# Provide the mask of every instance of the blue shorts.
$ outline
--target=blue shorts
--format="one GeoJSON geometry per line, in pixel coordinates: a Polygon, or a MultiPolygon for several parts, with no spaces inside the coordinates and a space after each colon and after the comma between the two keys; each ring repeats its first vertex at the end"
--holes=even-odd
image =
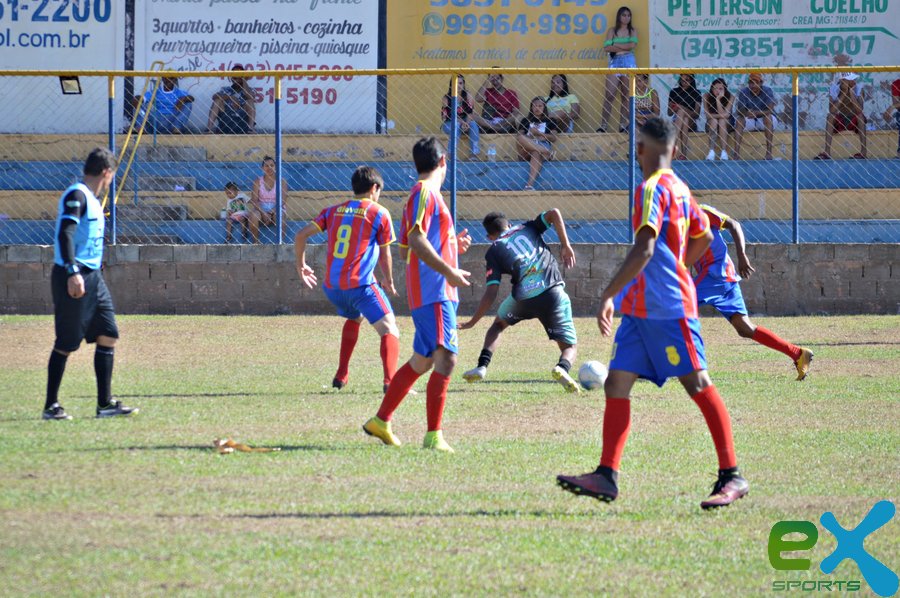
{"type": "Polygon", "coordinates": [[[637,374],[641,378],[649,380],[661,387],[669,377],[680,377],[698,370],[707,370],[703,340],[700,335],[700,324],[698,319],[694,318],[667,320],[649,320],[625,315],[616,333],[609,369],[626,371],[637,374]]]}
{"type": "Polygon", "coordinates": [[[326,296],[336,307],[339,316],[356,321],[362,314],[370,324],[374,324],[385,316],[393,312],[390,302],[380,285],[373,283],[369,285],[345,290],[322,287],[326,296]]]}
{"type": "MultiPolygon", "coordinates": [[[[632,52],[628,52],[618,53],[617,55],[609,57],[609,68],[636,68],[637,66],[635,56],[632,52]]],[[[616,76],[625,77],[626,75],[622,74],[616,76]]]]}
{"type": "Polygon", "coordinates": [[[458,302],[444,301],[425,305],[412,311],[412,317],[415,328],[413,347],[414,352],[429,358],[439,346],[455,354],[458,353],[457,318],[458,302]]]}
{"type": "Polygon", "coordinates": [[[730,319],[734,314],[746,315],[748,314],[739,284],[735,282],[730,282],[707,284],[702,283],[697,286],[697,291],[698,305],[709,305],[716,308],[726,319],[730,319]]]}

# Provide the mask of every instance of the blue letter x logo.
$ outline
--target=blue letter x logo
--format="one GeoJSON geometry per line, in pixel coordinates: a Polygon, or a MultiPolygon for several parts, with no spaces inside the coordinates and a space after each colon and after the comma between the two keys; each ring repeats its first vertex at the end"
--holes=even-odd
{"type": "Polygon", "coordinates": [[[891,596],[898,591],[898,575],[881,562],[866,552],[863,545],[865,538],[891,520],[896,510],[894,504],[886,500],[882,500],[875,505],[855,529],[847,531],[838,523],[833,513],[825,512],[820,519],[821,524],[834,535],[838,543],[833,553],[823,560],[820,567],[823,573],[830,574],[843,559],[850,558],[856,562],[864,578],[874,592],[880,596],[891,596]]]}

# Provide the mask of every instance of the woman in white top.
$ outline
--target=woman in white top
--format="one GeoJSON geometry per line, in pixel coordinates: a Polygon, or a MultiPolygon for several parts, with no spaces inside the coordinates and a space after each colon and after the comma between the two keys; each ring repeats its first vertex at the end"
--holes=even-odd
{"type": "MultiPolygon", "coordinates": [[[[250,228],[254,243],[259,243],[259,225],[273,225],[277,224],[276,203],[277,180],[275,159],[270,156],[265,156],[262,163],[263,175],[254,180],[250,201],[251,208],[250,213],[250,228]]],[[[282,178],[282,213],[286,216],[287,186],[286,181],[282,178]]],[[[282,217],[282,236],[286,235],[286,218],[282,217]]]]}
{"type": "Polygon", "coordinates": [[[550,91],[546,101],[546,109],[549,117],[557,123],[560,131],[570,133],[574,132],[575,121],[580,118],[580,104],[576,94],[570,93],[566,75],[561,73],[551,76],[550,91]]]}

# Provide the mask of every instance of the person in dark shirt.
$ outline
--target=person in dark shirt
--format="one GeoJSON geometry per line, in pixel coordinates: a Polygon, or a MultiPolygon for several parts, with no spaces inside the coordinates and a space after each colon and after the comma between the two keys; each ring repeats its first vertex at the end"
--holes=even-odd
{"type": "Polygon", "coordinates": [[[104,210],[97,198],[108,189],[116,170],[116,158],[107,148],[96,148],[86,157],[83,180],[68,187],[60,196],[54,247],[54,265],[51,276],[56,339],[49,359],[46,399],[42,417],[46,420],[70,420],[70,416],[58,402],[58,394],[69,353],[78,349],[83,339],[96,345],[94,364],[98,392],[96,418],[127,416],[139,411],[112,399],[111,388],[114,348],[119,335],[111,297],[101,273],[104,235],[104,210]]]}
{"type": "Polygon", "coordinates": [[[511,276],[512,292],[498,309],[497,316],[487,332],[477,366],[463,375],[468,382],[483,381],[502,331],[524,320],[537,318],[544,327],[550,339],[557,342],[561,352],[558,363],[551,371],[551,376],[570,392],[579,392],[578,384],[568,373],[577,355],[577,338],[572,316],[570,300],[564,289],[565,285],[556,259],[544,241],[543,234],[552,226],[556,231],[561,243],[561,257],[565,268],[575,267],[575,255],[567,236],[564,220],[559,210],[555,208],[538,215],[534,220],[512,227],[503,213],[491,212],[483,219],[483,226],[492,244],[485,256],[487,279],[485,290],[475,313],[470,320],[459,325],[460,330],[472,328],[490,309],[497,296],[503,274],[511,276]]]}
{"type": "MultiPolygon", "coordinates": [[[[477,159],[480,153],[479,140],[480,131],[478,123],[473,119],[474,103],[473,99],[466,90],[464,77],[458,76],[457,114],[457,129],[459,135],[468,135],[469,139],[471,158],[477,159]]],[[[447,93],[443,98],[441,113],[443,122],[442,127],[443,132],[450,136],[452,122],[451,118],[452,78],[447,93]]]]}
{"type": "MultiPolygon", "coordinates": [[[[234,76],[231,79],[231,85],[224,87],[212,96],[212,105],[210,109],[207,128],[210,133],[223,134],[246,134],[254,132],[255,122],[255,105],[253,95],[247,78],[234,76]]],[[[237,64],[232,67],[232,71],[240,72],[245,70],[241,65],[237,64]]]]}
{"type": "Polygon", "coordinates": [[[688,133],[696,131],[696,122],[700,115],[702,97],[696,86],[696,81],[693,74],[680,74],[679,79],[679,85],[670,91],[668,99],[668,115],[672,117],[678,134],[677,143],[680,148],[680,152],[676,159],[686,159],[689,154],[689,137],[688,133]]]}
{"type": "Polygon", "coordinates": [[[547,113],[545,100],[541,97],[536,97],[531,101],[529,114],[520,121],[516,141],[518,157],[530,163],[529,177],[524,189],[528,191],[533,190],[536,180],[540,173],[544,161],[551,160],[556,156],[552,144],[556,141],[559,128],[555,120],[550,118],[547,113]]]}

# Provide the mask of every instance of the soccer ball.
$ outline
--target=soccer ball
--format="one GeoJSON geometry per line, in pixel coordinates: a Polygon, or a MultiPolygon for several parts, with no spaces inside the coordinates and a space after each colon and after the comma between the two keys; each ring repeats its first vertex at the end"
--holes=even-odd
{"type": "Polygon", "coordinates": [[[587,361],[580,366],[578,374],[578,380],[584,389],[591,390],[602,388],[608,375],[607,367],[602,363],[598,361],[587,361]]]}

